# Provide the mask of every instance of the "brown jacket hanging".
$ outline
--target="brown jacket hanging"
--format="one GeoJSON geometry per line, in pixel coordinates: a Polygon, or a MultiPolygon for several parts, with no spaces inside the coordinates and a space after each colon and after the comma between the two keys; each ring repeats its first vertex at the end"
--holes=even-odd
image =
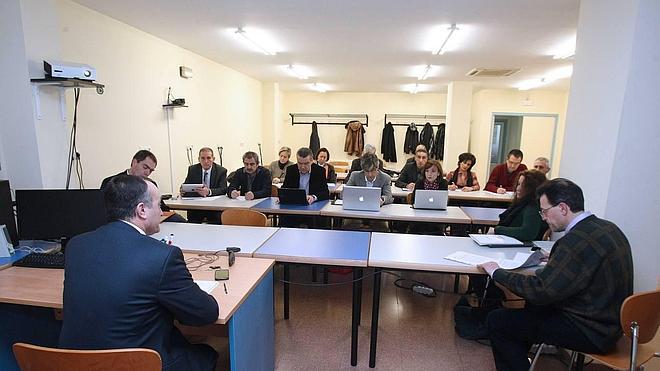
{"type": "Polygon", "coordinates": [[[350,155],[354,155],[358,156],[362,154],[363,149],[364,145],[364,133],[365,131],[361,122],[357,121],[351,121],[346,124],[347,132],[345,142],[345,147],[344,151],[350,155]]]}

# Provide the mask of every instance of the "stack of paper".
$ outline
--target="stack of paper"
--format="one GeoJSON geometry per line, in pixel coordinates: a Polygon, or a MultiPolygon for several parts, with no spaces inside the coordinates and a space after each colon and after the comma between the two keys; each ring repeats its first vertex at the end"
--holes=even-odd
{"type": "Polygon", "coordinates": [[[210,293],[217,287],[219,283],[215,281],[203,280],[194,280],[195,283],[204,291],[208,294],[212,294],[210,293]]]}
{"type": "Polygon", "coordinates": [[[461,251],[457,251],[445,257],[446,259],[473,266],[476,266],[491,261],[495,262],[502,268],[509,269],[523,268],[540,265],[543,254],[539,251],[532,253],[522,253],[520,252],[516,253],[513,259],[508,259],[504,258],[500,259],[495,259],[479,255],[461,251]]]}

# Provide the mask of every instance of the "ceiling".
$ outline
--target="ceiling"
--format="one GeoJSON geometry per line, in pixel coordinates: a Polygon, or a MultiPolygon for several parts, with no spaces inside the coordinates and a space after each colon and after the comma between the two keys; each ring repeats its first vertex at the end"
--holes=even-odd
{"type": "MultiPolygon", "coordinates": [[[[572,59],[556,60],[552,57],[561,46],[575,39],[579,6],[579,0],[332,0],[145,0],[139,1],[117,0],[74,0],[78,3],[262,81],[279,82],[283,91],[309,91],[312,82],[326,84],[328,91],[373,92],[409,91],[415,83],[420,83],[419,92],[445,92],[450,81],[474,81],[477,88],[512,88],[522,81],[542,77],[556,69],[572,65],[572,59]],[[278,54],[270,56],[256,51],[233,33],[237,27],[243,27],[255,37],[264,35],[271,40],[278,54]],[[466,73],[476,68],[521,68],[520,72],[508,77],[466,77],[466,73]],[[449,50],[443,55],[433,55],[431,50],[443,42],[447,27],[454,22],[459,27],[448,43],[449,50]],[[309,80],[301,80],[291,75],[285,67],[291,63],[306,68],[310,76],[309,80]],[[433,66],[426,80],[418,81],[418,77],[428,63],[433,66]]],[[[564,78],[544,86],[544,88],[567,89],[570,79],[564,78]]]]}

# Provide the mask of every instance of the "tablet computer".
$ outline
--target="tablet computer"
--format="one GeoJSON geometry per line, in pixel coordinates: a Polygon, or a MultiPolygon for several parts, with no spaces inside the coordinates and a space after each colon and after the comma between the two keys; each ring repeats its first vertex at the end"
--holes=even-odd
{"type": "Polygon", "coordinates": [[[204,187],[204,184],[182,184],[181,187],[182,191],[187,193],[194,192],[195,192],[195,189],[204,187]]]}

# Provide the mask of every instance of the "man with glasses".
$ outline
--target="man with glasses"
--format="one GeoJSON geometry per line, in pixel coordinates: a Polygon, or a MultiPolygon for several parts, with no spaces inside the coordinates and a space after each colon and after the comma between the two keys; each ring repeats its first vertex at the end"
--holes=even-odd
{"type": "MultiPolygon", "coordinates": [[[[120,175],[132,175],[147,178],[155,171],[157,164],[157,160],[154,154],[148,150],[138,150],[133,157],[131,163],[130,168],[115,175],[110,176],[104,179],[101,184],[101,189],[105,189],[107,184],[114,178],[120,175]]],[[[169,222],[188,222],[185,218],[178,214],[173,213],[163,221],[169,222]]],[[[161,200],[160,204],[162,211],[171,211],[161,200]]]]}
{"type": "Polygon", "coordinates": [[[516,182],[521,172],[527,170],[526,164],[522,164],[523,154],[521,150],[517,149],[513,149],[508,153],[506,163],[499,164],[493,168],[485,188],[486,191],[495,192],[499,194],[503,194],[507,192],[512,192],[515,190],[516,182]]]}
{"type": "Polygon", "coordinates": [[[244,154],[242,159],[244,166],[236,171],[234,176],[227,190],[228,197],[234,199],[240,196],[244,196],[246,200],[250,200],[268,197],[271,195],[271,175],[269,170],[259,165],[259,157],[255,152],[249,151],[244,154]]]}
{"type": "Polygon", "coordinates": [[[498,309],[490,313],[487,319],[488,330],[497,370],[527,370],[530,366],[527,354],[532,344],[543,343],[581,352],[592,353],[606,353],[612,350],[622,334],[619,315],[622,302],[633,293],[633,267],[630,244],[622,231],[613,223],[599,218],[584,209],[584,199],[582,191],[576,184],[566,179],[558,178],[547,182],[538,188],[537,194],[540,198],[540,213],[553,232],[567,232],[564,236],[555,242],[546,265],[531,275],[502,269],[494,262],[485,263],[480,266],[494,281],[524,299],[526,304],[524,309],[498,309]]]}
{"type": "MultiPolygon", "coordinates": [[[[192,192],[183,193],[183,197],[202,197],[217,196],[226,194],[227,188],[227,170],[214,162],[215,158],[212,149],[208,147],[203,147],[199,152],[198,159],[199,163],[189,167],[184,184],[202,184],[202,187],[197,188],[192,192]]],[[[214,224],[220,224],[220,212],[212,211],[188,210],[188,221],[195,223],[201,223],[204,221],[214,224]]]]}

